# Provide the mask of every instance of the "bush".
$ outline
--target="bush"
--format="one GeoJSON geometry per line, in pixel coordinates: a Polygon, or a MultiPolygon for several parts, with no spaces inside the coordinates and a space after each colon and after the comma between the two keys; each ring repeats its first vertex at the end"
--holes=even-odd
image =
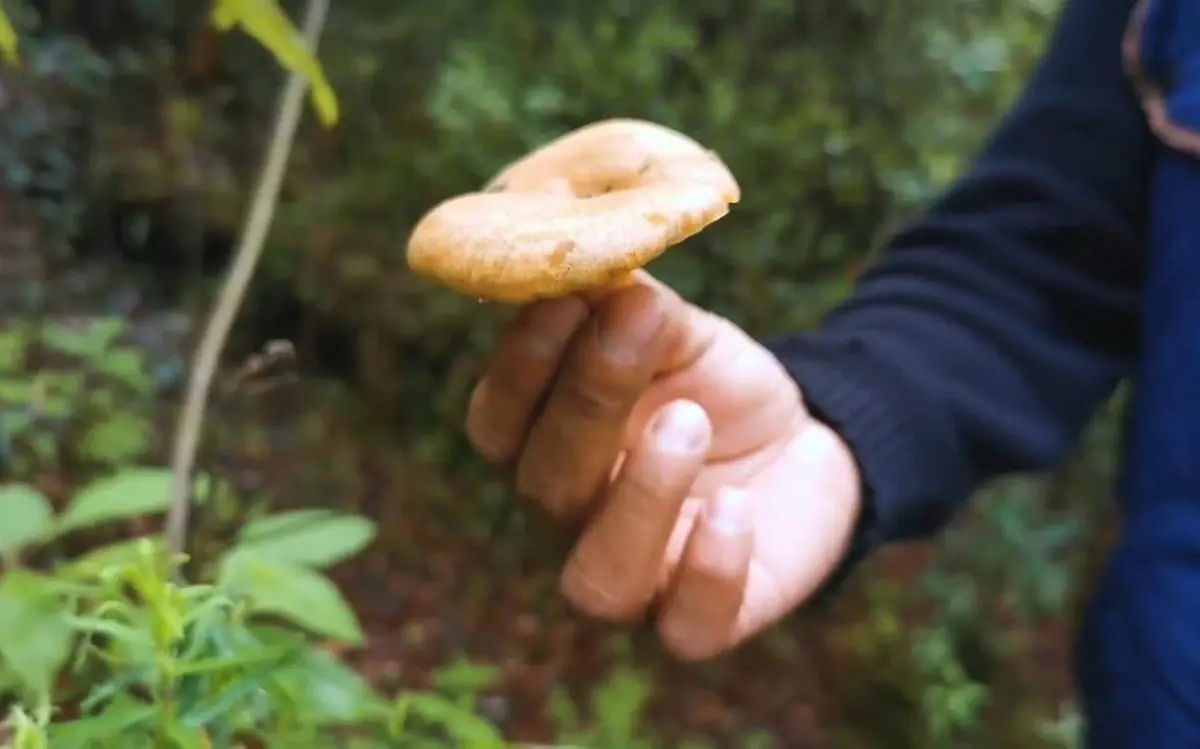
{"type": "MultiPolygon", "coordinates": [[[[321,570],[356,554],[374,538],[374,525],[360,517],[317,510],[276,513],[245,523],[232,543],[203,567],[204,584],[184,584],[157,535],[128,539],[58,563],[48,572],[24,565],[26,558],[61,536],[150,515],[166,509],[171,475],[161,469],[129,469],[95,481],[79,491],[63,512],[54,515],[48,499],[31,486],[18,484],[0,488],[7,523],[0,544],[6,572],[0,580],[0,694],[20,700],[7,717],[12,749],[124,746],[200,749],[205,747],[322,745],[343,740],[363,749],[395,745],[402,737],[411,746],[443,746],[452,741],[485,748],[505,745],[497,731],[475,715],[473,693],[480,683],[479,674],[464,688],[405,693],[387,700],[321,646],[362,644],[363,638],[356,615],[321,570]]],[[[218,486],[216,492],[197,491],[211,502],[222,495],[218,486]]]]}

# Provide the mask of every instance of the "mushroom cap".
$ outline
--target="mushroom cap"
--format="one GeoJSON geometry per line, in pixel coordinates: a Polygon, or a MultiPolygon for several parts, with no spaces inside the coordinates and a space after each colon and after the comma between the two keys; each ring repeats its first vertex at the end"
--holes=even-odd
{"type": "Polygon", "coordinates": [[[502,170],[482,192],[465,194],[442,202],[420,219],[409,239],[406,257],[412,270],[467,295],[494,301],[522,303],[612,284],[725,215],[740,198],[740,187],[720,157],[686,136],[656,123],[615,118],[586,126],[556,139],[502,170]]]}

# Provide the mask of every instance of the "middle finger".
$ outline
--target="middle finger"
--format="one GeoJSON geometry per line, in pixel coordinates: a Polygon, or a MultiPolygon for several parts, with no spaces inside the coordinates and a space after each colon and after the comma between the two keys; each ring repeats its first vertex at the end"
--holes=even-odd
{"type": "Polygon", "coordinates": [[[518,493],[539,503],[546,512],[563,521],[579,517],[608,481],[621,448],[623,431],[633,409],[678,338],[677,311],[671,309],[672,298],[650,287],[638,286],[621,291],[605,301],[577,338],[535,424],[531,429],[517,467],[516,482],[518,493]]]}

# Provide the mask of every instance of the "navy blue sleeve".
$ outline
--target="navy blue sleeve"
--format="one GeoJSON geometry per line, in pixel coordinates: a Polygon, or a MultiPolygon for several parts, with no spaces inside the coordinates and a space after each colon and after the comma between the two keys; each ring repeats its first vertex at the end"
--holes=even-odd
{"type": "Polygon", "coordinates": [[[942,526],[982,482],[1000,474],[1049,468],[1067,454],[1086,424],[1131,368],[1136,343],[1140,289],[1145,266],[1144,223],[1153,146],[1140,106],[1121,65],[1121,40],[1134,0],[1068,0],[1042,61],[1018,102],[997,128],[967,173],[915,223],[894,238],[881,260],[860,279],[849,299],[833,311],[818,330],[768,344],[800,384],[813,414],[832,425],[852,445],[866,482],[865,506],[851,558],[883,542],[926,536],[942,526]]]}

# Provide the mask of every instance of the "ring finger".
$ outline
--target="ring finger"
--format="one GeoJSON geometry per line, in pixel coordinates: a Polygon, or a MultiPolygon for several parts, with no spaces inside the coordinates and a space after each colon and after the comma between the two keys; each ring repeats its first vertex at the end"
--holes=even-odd
{"type": "Polygon", "coordinates": [[[562,584],[564,595],[580,609],[597,618],[621,621],[640,615],[658,592],[661,572],[673,530],[680,521],[680,511],[705,462],[712,439],[711,425],[703,408],[691,401],[676,401],[664,407],[628,457],[599,510],[584,531],[564,570],[562,584]]]}

